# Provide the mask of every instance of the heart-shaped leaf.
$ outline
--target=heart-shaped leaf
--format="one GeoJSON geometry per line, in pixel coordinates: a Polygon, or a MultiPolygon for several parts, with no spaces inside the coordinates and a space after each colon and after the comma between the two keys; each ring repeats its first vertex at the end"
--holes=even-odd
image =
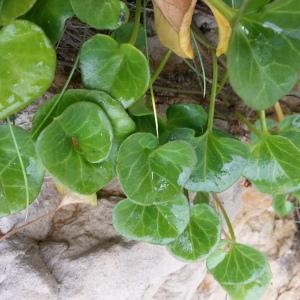
{"type": "Polygon", "coordinates": [[[117,171],[121,185],[123,190],[130,199],[138,204],[144,205],[159,204],[168,201],[173,198],[183,190],[178,184],[178,180],[184,182],[190,174],[190,169],[196,162],[196,158],[192,146],[185,142],[181,141],[170,142],[164,145],[159,147],[159,141],[155,136],[149,133],[136,133],[125,140],[120,148],[117,161],[117,171]]]}
{"type": "Polygon", "coordinates": [[[221,285],[244,285],[255,282],[268,268],[268,264],[265,255],[253,248],[245,245],[227,241],[223,241],[218,248],[207,260],[207,266],[209,271],[221,285]]]}
{"type": "Polygon", "coordinates": [[[26,13],[33,6],[36,1],[37,0],[21,0],[23,1],[17,0],[1,0],[0,3],[0,26],[6,25],[8,24],[18,17],[26,13]]]}
{"type": "Polygon", "coordinates": [[[143,54],[136,48],[129,44],[118,44],[115,40],[108,36],[99,34],[87,41],[82,47],[80,57],[81,61],[80,65],[85,86],[91,89],[101,90],[109,93],[114,98],[122,102],[125,107],[130,106],[134,101],[138,99],[144,94],[148,87],[150,79],[150,73],[147,60],[143,54]]]}
{"type": "Polygon", "coordinates": [[[283,136],[287,138],[291,141],[300,149],[300,117],[299,113],[294,115],[286,116],[282,121],[279,126],[279,135],[283,136]]]}
{"type": "Polygon", "coordinates": [[[177,195],[169,201],[164,203],[154,205],[146,206],[139,205],[129,200],[122,201],[114,208],[113,217],[113,223],[115,228],[119,233],[127,238],[157,244],[166,245],[178,237],[183,231],[189,221],[189,207],[186,198],[182,195],[177,195]]]}
{"type": "Polygon", "coordinates": [[[29,133],[20,128],[12,127],[13,132],[18,145],[18,147],[24,167],[26,171],[25,175],[27,179],[27,188],[19,157],[11,135],[9,127],[6,125],[1,125],[0,128],[0,216],[12,214],[26,208],[27,202],[26,189],[28,189],[29,196],[28,199],[29,205],[37,197],[40,191],[44,176],[44,170],[40,161],[37,157],[34,144],[29,133]]]}
{"type": "Polygon", "coordinates": [[[288,215],[293,212],[294,208],[294,207],[293,203],[289,202],[288,199],[288,195],[277,195],[273,197],[273,201],[272,206],[277,215],[281,217],[284,217],[288,215]]]}
{"type": "Polygon", "coordinates": [[[195,130],[199,134],[203,134],[206,128],[208,117],[206,111],[199,105],[188,103],[177,103],[179,104],[174,104],[170,106],[167,110],[168,127],[174,128],[190,128],[195,130]]]}
{"type": "Polygon", "coordinates": [[[231,85],[247,105],[257,110],[265,109],[273,105],[283,96],[291,90],[298,80],[300,69],[300,52],[296,49],[300,48],[299,30],[300,22],[300,2],[297,0],[278,0],[264,6],[267,1],[256,1],[256,6],[250,3],[244,10],[232,36],[231,43],[228,53],[228,68],[231,85]]]}
{"type": "Polygon", "coordinates": [[[171,0],[167,1],[163,0],[153,0],[154,8],[156,30],[159,38],[162,44],[173,51],[179,56],[187,58],[193,58],[194,55],[190,37],[190,27],[195,7],[197,0],[171,0]]]}
{"type": "Polygon", "coordinates": [[[247,168],[245,168],[244,175],[247,178],[262,192],[273,194],[287,194],[291,191],[294,191],[300,188],[300,150],[290,141],[286,137],[267,135],[261,138],[257,144],[253,145],[252,150],[247,168]]]}
{"type": "Polygon", "coordinates": [[[192,142],[195,148],[198,161],[189,179],[185,184],[186,188],[192,191],[217,192],[221,192],[227,189],[235,183],[241,176],[244,169],[247,164],[248,154],[248,147],[239,141],[232,138],[218,137],[211,133],[207,133],[202,136],[195,138],[192,142]]]}
{"type": "Polygon", "coordinates": [[[74,14],[69,0],[38,0],[32,9],[27,13],[25,17],[29,20],[39,25],[45,32],[49,38],[52,42],[54,44],[59,41],[63,33],[66,20],[73,16],[74,14]]]}
{"type": "Polygon", "coordinates": [[[19,111],[43,94],[50,86],[54,77],[56,62],[55,52],[50,42],[40,28],[33,24],[27,21],[15,21],[0,30],[0,71],[1,75],[0,80],[0,119],[3,119],[12,114],[19,111]]]}
{"type": "Polygon", "coordinates": [[[110,121],[114,131],[114,135],[117,142],[121,142],[130,134],[135,130],[135,125],[132,119],[128,115],[122,106],[119,101],[115,100],[105,93],[100,91],[86,90],[68,90],[60,100],[57,106],[53,110],[53,106],[61,95],[57,95],[47,102],[39,109],[34,118],[32,131],[36,136],[48,125],[52,122],[54,118],[62,114],[66,108],[75,103],[80,102],[90,102],[96,104],[103,109],[110,121]],[[45,122],[45,117],[51,112],[49,117],[45,122]]]}
{"type": "Polygon", "coordinates": [[[122,1],[118,0],[84,0],[86,1],[78,0],[70,0],[72,6],[75,13],[80,20],[95,28],[100,29],[106,29],[113,30],[119,27],[123,24],[127,22],[129,16],[129,12],[127,7],[122,1]]]}
{"type": "Polygon", "coordinates": [[[181,259],[189,261],[195,261],[200,259],[204,259],[210,255],[215,249],[220,240],[221,228],[221,224],[220,219],[216,212],[207,204],[197,204],[191,208],[190,219],[189,223],[182,234],[174,241],[168,246],[172,254],[181,259]]]}
{"type": "Polygon", "coordinates": [[[193,129],[187,128],[175,128],[171,129],[167,128],[169,129],[164,130],[162,134],[160,136],[160,143],[163,144],[168,142],[177,140],[181,140],[189,142],[195,137],[195,132],[193,129]]]}
{"type": "Polygon", "coordinates": [[[41,158],[44,165],[51,174],[63,184],[73,191],[83,194],[91,194],[96,192],[104,186],[112,179],[113,173],[113,167],[108,158],[111,152],[113,135],[110,123],[104,112],[95,104],[86,102],[79,102],[70,106],[45,129],[40,135],[37,141],[37,150],[41,158]]]}

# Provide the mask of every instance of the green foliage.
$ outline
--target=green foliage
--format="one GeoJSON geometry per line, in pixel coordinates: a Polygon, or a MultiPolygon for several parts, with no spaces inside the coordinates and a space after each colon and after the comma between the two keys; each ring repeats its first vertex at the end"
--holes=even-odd
{"type": "Polygon", "coordinates": [[[0,119],[3,119],[12,114],[19,111],[28,105],[34,100],[41,96],[50,86],[54,77],[56,62],[56,56],[51,44],[41,29],[37,26],[27,21],[14,21],[0,30],[0,97],[0,119]]]}
{"type": "Polygon", "coordinates": [[[9,215],[24,209],[36,198],[40,191],[44,176],[44,170],[40,161],[37,157],[34,144],[29,133],[22,129],[17,127],[13,127],[13,132],[18,144],[18,147],[25,171],[25,175],[23,172],[20,160],[18,156],[18,152],[15,146],[8,125],[1,125],[0,128],[0,216],[9,215]],[[23,176],[26,176],[27,183],[26,183],[23,176]],[[28,191],[28,199],[26,199],[26,194],[28,191]]]}
{"type": "Polygon", "coordinates": [[[25,18],[39,25],[44,31],[52,42],[54,44],[59,41],[63,33],[66,20],[73,16],[74,14],[71,6],[69,0],[37,0],[36,4],[33,7],[26,15],[25,18]]]}
{"type": "Polygon", "coordinates": [[[272,206],[277,215],[281,216],[279,217],[284,217],[288,215],[293,212],[294,208],[294,205],[290,202],[288,200],[288,195],[275,195],[273,201],[272,206]]]}
{"type": "Polygon", "coordinates": [[[86,87],[90,89],[102,90],[110,94],[114,98],[119,100],[126,107],[131,105],[144,94],[148,87],[150,78],[150,75],[148,63],[144,55],[136,48],[129,44],[118,44],[115,40],[108,36],[98,34],[85,43],[82,48],[80,57],[81,61],[80,67],[81,66],[83,81],[86,87]]]}

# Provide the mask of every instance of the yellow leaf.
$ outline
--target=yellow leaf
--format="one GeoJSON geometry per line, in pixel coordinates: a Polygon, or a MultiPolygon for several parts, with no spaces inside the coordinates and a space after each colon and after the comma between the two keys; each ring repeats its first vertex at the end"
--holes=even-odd
{"type": "Polygon", "coordinates": [[[154,8],[156,30],[159,38],[162,44],[173,51],[179,56],[186,58],[194,58],[193,50],[191,42],[190,33],[190,28],[193,14],[197,0],[153,0],[154,8]]]}
{"type": "Polygon", "coordinates": [[[219,28],[219,40],[217,50],[216,52],[217,56],[221,56],[222,54],[226,54],[229,46],[230,36],[231,38],[232,29],[230,24],[228,20],[212,5],[207,1],[205,0],[204,1],[211,10],[213,13],[219,28]]]}

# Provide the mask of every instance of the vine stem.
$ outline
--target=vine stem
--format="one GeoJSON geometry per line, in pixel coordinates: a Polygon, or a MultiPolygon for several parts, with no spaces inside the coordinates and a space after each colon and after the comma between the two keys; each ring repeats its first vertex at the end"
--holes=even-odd
{"type": "Polygon", "coordinates": [[[72,79],[77,68],[79,63],[80,55],[78,54],[75,61],[71,71],[63,88],[57,99],[55,101],[51,108],[44,119],[43,120],[32,134],[32,138],[35,139],[43,125],[45,124],[63,97],[72,79]]]}
{"type": "Polygon", "coordinates": [[[268,134],[269,133],[266,121],[266,115],[264,110],[260,110],[262,111],[259,111],[259,115],[261,124],[262,131],[264,134],[268,134]]]}
{"type": "Polygon", "coordinates": [[[229,217],[226,211],[226,210],[216,194],[214,192],[213,194],[213,198],[217,206],[220,210],[224,218],[230,235],[230,239],[233,241],[236,241],[236,238],[234,230],[229,217]]]}
{"type": "Polygon", "coordinates": [[[172,54],[172,51],[170,50],[168,50],[164,55],[161,60],[158,67],[157,68],[152,76],[150,81],[150,85],[153,85],[154,83],[157,79],[165,67],[170,58],[172,54]]]}
{"type": "Polygon", "coordinates": [[[25,219],[26,221],[28,217],[29,199],[29,191],[28,180],[23,160],[21,156],[20,150],[14,132],[9,118],[6,119],[8,124],[11,136],[17,155],[21,167],[24,183],[25,188],[26,204],[26,212],[25,219]]]}
{"type": "Polygon", "coordinates": [[[208,121],[208,129],[207,127],[208,132],[211,132],[213,130],[213,126],[215,110],[215,105],[217,92],[218,78],[218,70],[217,57],[215,51],[212,51],[213,71],[213,80],[211,90],[210,103],[208,121]]]}
{"type": "Polygon", "coordinates": [[[236,10],[232,8],[228,5],[222,0],[204,0],[202,1],[211,5],[219,11],[229,22],[233,22],[234,19],[236,15],[236,10]]]}
{"type": "Polygon", "coordinates": [[[274,107],[275,109],[278,120],[280,123],[284,118],[284,114],[281,106],[279,100],[275,105],[274,107]]]}
{"type": "Polygon", "coordinates": [[[135,45],[138,35],[140,24],[140,20],[142,12],[142,0],[136,0],[136,8],[134,24],[133,29],[129,42],[130,44],[135,45]]]}

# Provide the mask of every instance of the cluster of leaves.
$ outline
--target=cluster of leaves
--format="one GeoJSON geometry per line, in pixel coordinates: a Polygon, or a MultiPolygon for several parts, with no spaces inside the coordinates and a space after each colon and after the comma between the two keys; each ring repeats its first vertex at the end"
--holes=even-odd
{"type": "MultiPolygon", "coordinates": [[[[144,53],[146,42],[145,30],[140,26],[141,1],[137,0],[135,24],[129,22],[129,10],[123,1],[117,0],[0,0],[0,119],[7,119],[7,124],[0,127],[0,215],[8,215],[26,208],[38,196],[46,169],[57,182],[68,189],[82,195],[93,195],[117,176],[127,198],[116,205],[113,215],[114,227],[127,238],[166,246],[173,255],[185,261],[207,260],[208,269],[233,300],[258,299],[271,279],[270,268],[264,255],[251,247],[237,243],[230,223],[222,205],[217,199],[216,194],[225,191],[243,176],[250,180],[260,191],[274,195],[274,208],[282,217],[292,211],[293,205],[285,200],[291,195],[300,195],[300,115],[287,116],[278,124],[265,119],[265,112],[261,111],[261,123],[248,125],[253,132],[250,146],[213,128],[213,123],[218,71],[216,57],[213,53],[214,73],[209,114],[199,105],[179,103],[168,107],[165,118],[160,117],[145,105],[144,96],[153,83],[147,57],[144,53]],[[65,21],[75,15],[89,26],[112,34],[97,34],[83,44],[73,69],[75,71],[79,60],[84,89],[64,90],[43,105],[35,115],[31,132],[12,126],[8,118],[44,94],[53,81],[56,67],[56,55],[54,46],[62,37],[65,21]],[[221,240],[222,221],[219,213],[224,215],[231,236],[221,240]]],[[[235,91],[247,105],[257,110],[267,109],[289,92],[298,79],[300,38],[299,0],[232,1],[204,0],[215,16],[220,30],[219,44],[215,52],[219,55],[226,54],[230,82],[235,91]]],[[[187,58],[193,58],[193,49],[190,37],[190,27],[197,0],[153,0],[157,31],[162,43],[178,55],[187,58]]]]}

